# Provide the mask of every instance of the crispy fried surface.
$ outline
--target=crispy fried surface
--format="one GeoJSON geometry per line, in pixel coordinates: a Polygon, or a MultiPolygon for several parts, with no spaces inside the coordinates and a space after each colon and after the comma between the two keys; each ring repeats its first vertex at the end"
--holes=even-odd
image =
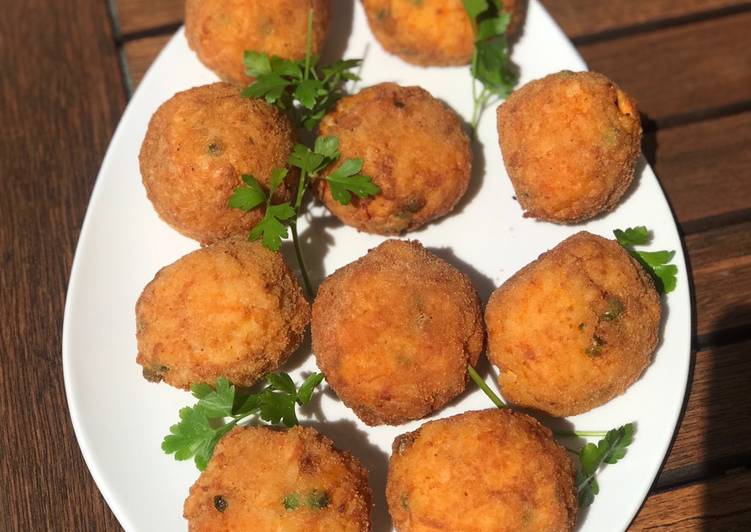
{"type": "MultiPolygon", "coordinates": [[[[370,27],[377,39],[384,49],[410,63],[423,66],[444,66],[469,64],[474,50],[475,32],[461,0],[363,0],[370,27]]],[[[506,34],[513,38],[521,24],[524,16],[526,0],[502,0],[504,9],[513,15],[506,34]]]]}
{"type": "Polygon", "coordinates": [[[234,428],[220,441],[208,466],[191,488],[183,509],[191,532],[271,531],[298,532],[365,532],[370,530],[369,514],[371,502],[371,493],[367,483],[367,472],[351,454],[335,449],[331,441],[311,428],[297,427],[284,431],[260,427],[234,428]]]}
{"type": "Polygon", "coordinates": [[[471,152],[468,138],[456,113],[420,87],[401,87],[393,83],[384,83],[366,89],[355,95],[344,98],[323,120],[320,128],[321,134],[338,136],[340,142],[341,162],[349,158],[361,158],[364,162],[362,173],[371,177],[381,189],[381,194],[371,199],[360,200],[356,198],[346,207],[334,200],[325,180],[316,181],[318,196],[335,215],[346,224],[366,232],[382,234],[396,234],[415,229],[451,211],[467,190],[471,172],[471,152]]]}
{"type": "MultiPolygon", "coordinates": [[[[251,174],[264,186],[268,184],[273,168],[287,167],[287,158],[294,144],[294,135],[289,119],[273,107],[261,101],[241,98],[237,89],[226,83],[217,83],[191,89],[177,94],[162,105],[152,117],[140,153],[140,166],[143,182],[149,198],[160,217],[179,232],[206,244],[246,231],[260,221],[263,215],[261,206],[247,213],[228,207],[227,203],[235,188],[242,184],[241,174],[251,174]]],[[[277,194],[280,201],[289,200],[297,180],[297,172],[292,170],[277,194]]]]}
{"type": "Polygon", "coordinates": [[[397,424],[422,417],[438,409],[463,391],[466,384],[468,364],[475,365],[484,344],[484,331],[479,300],[468,278],[446,262],[425,250],[418,242],[388,240],[357,261],[338,270],[321,285],[313,307],[312,327],[313,349],[319,366],[340,398],[368,425],[397,424]]]}
{"type": "Polygon", "coordinates": [[[496,409],[470,412],[425,424],[416,431],[395,438],[388,472],[387,501],[396,529],[401,532],[457,531],[466,532],[509,532],[532,531],[562,532],[573,530],[577,510],[572,463],[564,449],[553,440],[551,432],[528,415],[496,409]]]}
{"type": "Polygon", "coordinates": [[[235,237],[190,253],[160,271],[145,288],[136,305],[138,355],[136,361],[144,367],[144,376],[149,380],[162,380],[176,387],[187,388],[192,384],[202,382],[213,383],[222,375],[235,384],[249,386],[284,362],[299,346],[310,318],[310,310],[297,281],[287,267],[282,256],[242,237],[235,237]]]}
{"type": "Polygon", "coordinates": [[[581,231],[564,241],[521,270],[492,294],[486,310],[489,357],[492,363],[500,367],[500,385],[505,397],[517,405],[534,408],[556,416],[567,416],[582,413],[605,403],[623,392],[638,379],[649,364],[658,339],[661,310],[659,297],[649,276],[637,262],[616,242],[581,231]]]}
{"type": "Polygon", "coordinates": [[[519,202],[527,216],[560,223],[574,223],[594,217],[615,207],[633,180],[635,163],[640,153],[641,129],[639,114],[634,101],[605,76],[591,72],[575,73],[564,71],[529,83],[513,93],[498,109],[498,128],[503,158],[519,202]]]}
{"type": "Polygon", "coordinates": [[[308,13],[311,8],[315,9],[313,29],[313,53],[318,54],[323,47],[328,30],[330,15],[330,0],[276,0],[272,2],[257,0],[186,0],[185,31],[189,46],[195,51],[201,62],[224,80],[236,84],[248,84],[252,79],[245,74],[243,58],[246,50],[267,53],[270,57],[275,55],[285,59],[298,60],[305,58],[308,13]]]}

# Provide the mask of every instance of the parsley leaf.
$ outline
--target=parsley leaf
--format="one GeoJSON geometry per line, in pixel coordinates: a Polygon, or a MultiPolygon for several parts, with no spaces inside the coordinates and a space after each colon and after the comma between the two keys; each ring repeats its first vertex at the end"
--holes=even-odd
{"type": "Polygon", "coordinates": [[[211,390],[200,398],[198,404],[208,417],[223,417],[231,415],[235,396],[235,387],[229,383],[228,379],[220,378],[217,381],[216,388],[211,390]]]}
{"type": "MultiPolygon", "coordinates": [[[[335,159],[304,146],[300,144],[296,144],[288,159],[289,164],[300,169],[306,174],[310,176],[317,176],[318,172],[335,159]]],[[[336,153],[338,159],[338,150],[336,153]]]]}
{"type": "Polygon", "coordinates": [[[272,72],[270,60],[267,54],[251,51],[245,51],[244,58],[245,71],[249,76],[258,77],[272,72]]]}
{"type": "Polygon", "coordinates": [[[272,171],[268,195],[264,192],[262,187],[252,176],[246,175],[242,176],[245,185],[235,189],[228,203],[230,207],[248,211],[266,202],[266,208],[264,217],[249,233],[249,240],[261,240],[266,247],[274,251],[279,251],[282,240],[288,237],[287,223],[296,217],[297,212],[288,202],[272,205],[271,201],[274,194],[288,174],[288,169],[278,168],[272,171]]]}
{"type": "Polygon", "coordinates": [[[382,190],[372,182],[371,178],[360,174],[363,164],[362,159],[348,159],[326,177],[330,187],[331,193],[334,199],[343,205],[347,205],[351,202],[352,194],[357,195],[360,199],[379,194],[382,190]]]}
{"type": "Polygon", "coordinates": [[[351,70],[359,67],[361,59],[339,60],[330,65],[319,65],[317,57],[312,54],[312,22],[313,10],[311,9],[308,22],[306,56],[302,61],[292,61],[254,51],[246,51],[244,57],[246,74],[256,79],[241,94],[246,98],[264,99],[269,103],[284,109],[294,108],[299,123],[308,130],[313,130],[323,117],[344,94],[343,86],[346,82],[360,80],[351,70]]]}
{"type": "Polygon", "coordinates": [[[663,250],[654,252],[636,251],[633,246],[640,245],[647,245],[651,240],[651,233],[644,225],[623,230],[617,229],[613,231],[617,241],[622,246],[637,260],[652,277],[659,292],[664,293],[670,293],[676,288],[678,267],[670,263],[676,252],[663,250]]]}
{"type": "Polygon", "coordinates": [[[307,378],[300,387],[298,393],[298,400],[303,406],[308,404],[316,387],[321,383],[325,376],[321,373],[314,373],[307,378]]]}
{"type": "Polygon", "coordinates": [[[651,238],[649,230],[644,226],[636,226],[638,227],[628,228],[624,230],[616,229],[613,232],[619,244],[627,248],[637,245],[644,245],[648,244],[651,238]]]}
{"type": "Polygon", "coordinates": [[[625,456],[629,445],[633,442],[635,428],[633,422],[615,429],[611,430],[597,444],[587,443],[579,452],[580,467],[576,475],[576,479],[579,507],[582,508],[590,505],[599,491],[599,486],[595,477],[598,470],[604,464],[615,464],[625,456]]]}
{"type": "Polygon", "coordinates": [[[166,454],[174,454],[175,460],[186,460],[192,457],[199,470],[204,470],[218,441],[230,430],[247,417],[256,416],[261,420],[271,424],[282,424],[288,427],[297,425],[296,405],[308,405],[314,390],[323,380],[323,374],[317,373],[308,377],[298,390],[290,376],[285,373],[272,373],[267,376],[267,386],[257,394],[250,394],[239,402],[234,385],[221,376],[213,388],[207,384],[197,384],[192,386],[191,391],[199,401],[192,407],[182,408],[179,413],[180,422],[170,427],[170,433],[163,440],[161,447],[166,454]]]}
{"type": "Polygon", "coordinates": [[[334,161],[340,157],[339,146],[339,141],[337,137],[333,136],[318,136],[314,144],[314,152],[321,155],[326,158],[334,161]]]}
{"type": "Polygon", "coordinates": [[[487,0],[463,0],[463,4],[465,9],[467,13],[471,19],[475,19],[487,10],[489,6],[487,0]]]}
{"type": "Polygon", "coordinates": [[[255,226],[251,230],[249,236],[249,240],[257,240],[261,239],[264,246],[273,251],[279,251],[281,247],[281,242],[289,236],[288,231],[287,222],[295,217],[296,213],[288,201],[281,204],[268,206],[264,218],[255,226]]]}
{"type": "Polygon", "coordinates": [[[247,212],[266,202],[267,200],[266,193],[256,179],[249,175],[242,175],[242,179],[245,185],[236,188],[229,200],[228,205],[232,208],[237,208],[247,212]]]}
{"type": "MultiPolygon", "coordinates": [[[[371,178],[360,174],[363,166],[362,158],[344,160],[341,165],[323,178],[328,181],[334,199],[344,205],[350,204],[353,193],[361,199],[379,194],[381,190],[377,185],[373,183],[371,178]]],[[[299,144],[295,146],[288,160],[290,165],[300,168],[305,176],[318,177],[322,170],[340,159],[339,142],[336,137],[330,136],[328,137],[318,137],[315,142],[313,150],[299,144]]]]}
{"type": "Polygon", "coordinates": [[[512,63],[506,33],[512,15],[505,12],[499,0],[463,0],[463,4],[475,30],[475,47],[471,63],[471,72],[473,76],[473,95],[474,107],[471,125],[475,130],[484,110],[493,98],[507,98],[518,81],[518,72],[516,66],[512,63]],[[475,81],[480,81],[483,87],[478,95],[475,81]]]}
{"type": "Polygon", "coordinates": [[[501,35],[491,37],[476,43],[477,58],[473,66],[473,76],[484,85],[484,91],[500,98],[506,98],[512,91],[519,77],[512,68],[505,37],[501,35]]]}

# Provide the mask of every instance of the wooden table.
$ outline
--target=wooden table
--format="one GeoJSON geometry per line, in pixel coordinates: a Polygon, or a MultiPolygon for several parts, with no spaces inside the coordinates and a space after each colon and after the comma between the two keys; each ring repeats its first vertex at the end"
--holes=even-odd
{"type": "MultiPolygon", "coordinates": [[[[60,354],[62,315],[71,261],[89,196],[108,142],[131,93],[151,61],[181,22],[182,0],[72,0],[54,1],[5,2],[0,24],[0,165],[3,182],[0,198],[0,240],[2,255],[0,274],[0,420],[0,530],[100,531],[120,528],[87,471],[76,442],[66,408],[60,354]]],[[[632,529],[693,530],[751,530],[751,279],[751,3],[735,0],[543,0],[592,68],[609,75],[636,97],[645,115],[645,151],[668,195],[685,240],[694,292],[694,361],[690,392],[672,449],[632,529]]]]}

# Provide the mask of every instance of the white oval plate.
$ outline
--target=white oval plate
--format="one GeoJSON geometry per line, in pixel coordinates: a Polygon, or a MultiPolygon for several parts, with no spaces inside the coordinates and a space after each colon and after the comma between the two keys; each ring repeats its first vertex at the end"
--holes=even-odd
{"type": "MultiPolygon", "coordinates": [[[[166,532],[186,530],[181,508],[189,488],[199,474],[192,462],[177,462],[160,450],[160,444],[181,407],[194,402],[188,393],[145,381],[136,362],[134,306],[141,291],[157,270],[197,247],[196,243],[177,234],[157,217],[142,188],[137,156],[150,118],[157,107],[176,92],[216,80],[188,48],[181,29],[168,44],[145,77],[124,114],[102,165],[82,230],[69,285],[64,324],[63,355],[66,388],[71,416],[83,455],[101,492],[126,530],[166,532]]],[[[560,226],[522,218],[498,148],[494,110],[487,110],[478,133],[483,146],[475,151],[473,185],[455,213],[408,236],[435,250],[472,277],[483,301],[512,273],[581,228],[612,238],[611,229],[644,224],[654,230],[654,249],[674,249],[679,270],[678,289],[667,297],[664,335],[652,365],[628,393],[593,411],[569,420],[578,429],[607,429],[635,420],[638,435],[623,462],[606,468],[599,477],[601,490],[592,507],[580,516],[579,527],[584,531],[624,530],[640,507],[668,449],[683,402],[690,359],[690,299],[682,246],[668,204],[652,171],[646,164],[627,198],[614,212],[578,227],[560,226]]],[[[360,87],[386,81],[422,86],[466,117],[471,116],[470,77],[467,68],[416,68],[384,52],[371,35],[360,2],[341,2],[332,25],[334,46],[340,56],[365,58],[360,87]]],[[[423,420],[396,427],[367,428],[330,393],[324,393],[320,404],[326,420],[307,419],[340,447],[354,453],[370,471],[370,484],[375,496],[374,531],[391,530],[384,494],[387,462],[393,437],[421,426],[423,420]]],[[[522,83],[562,69],[583,70],[586,65],[548,14],[535,0],[531,1],[523,37],[514,49],[514,61],[521,66],[522,83]]],[[[361,256],[384,239],[335,224],[322,207],[314,207],[310,219],[301,221],[301,230],[314,238],[306,253],[315,281],[361,256]]],[[[441,417],[493,406],[472,383],[468,392],[433,417],[441,417]]],[[[310,352],[300,352],[284,368],[299,382],[301,373],[317,370],[310,352]]]]}

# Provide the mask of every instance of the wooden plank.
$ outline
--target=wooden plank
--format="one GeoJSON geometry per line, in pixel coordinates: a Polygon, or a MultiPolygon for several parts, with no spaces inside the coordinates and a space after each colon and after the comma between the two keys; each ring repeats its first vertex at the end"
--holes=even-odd
{"type": "Polygon", "coordinates": [[[715,470],[731,467],[748,459],[751,454],[751,441],[748,437],[748,428],[751,424],[751,402],[747,401],[748,385],[751,380],[751,340],[723,347],[706,349],[697,353],[685,412],[668,458],[655,485],[663,486],[701,477],[715,470]]]}
{"type": "Polygon", "coordinates": [[[71,263],[82,219],[103,154],[126,102],[113,36],[105,2],[27,0],[4,3],[0,26],[0,71],[4,73],[0,89],[0,164],[4,188],[0,197],[0,240],[2,244],[0,276],[0,416],[4,423],[0,432],[0,531],[60,530],[115,530],[120,527],[96,488],[83,461],[67,411],[61,360],[62,316],[71,263]]]}
{"type": "Polygon", "coordinates": [[[578,46],[591,70],[599,71],[611,77],[637,100],[640,110],[657,123],[670,117],[700,113],[709,108],[722,108],[751,100],[751,61],[742,59],[748,57],[748,30],[751,26],[751,12],[741,14],[587,45],[578,46]]]}
{"type": "Polygon", "coordinates": [[[700,220],[711,217],[721,217],[730,213],[751,208],[751,152],[748,148],[751,143],[751,112],[658,131],[647,135],[645,141],[645,151],[648,158],[655,162],[655,171],[666,191],[677,218],[685,230],[700,220]]]}
{"type": "MultiPolygon", "coordinates": [[[[600,0],[541,0],[545,7],[561,26],[569,37],[578,37],[638,25],[654,24],[667,19],[672,20],[730,8],[748,6],[749,2],[742,0],[633,0],[626,2],[604,2],[600,0]]],[[[182,21],[184,0],[117,0],[116,5],[121,33],[126,34],[146,30],[161,26],[178,24],[182,21]]]]}
{"type": "Polygon", "coordinates": [[[617,1],[587,0],[541,0],[544,5],[569,37],[579,37],[583,35],[590,35],[638,25],[654,24],[667,19],[679,19],[717,10],[749,5],[749,2],[741,0],[639,0],[617,1]]]}
{"type": "Polygon", "coordinates": [[[185,0],[115,0],[113,4],[115,9],[120,33],[123,35],[165,26],[180,24],[184,15],[184,6],[185,0]]]}
{"type": "Polygon", "coordinates": [[[696,332],[699,338],[721,331],[748,327],[751,331],[751,302],[748,297],[751,292],[751,221],[690,235],[685,240],[693,278],[696,315],[696,332]]]}
{"type": "Polygon", "coordinates": [[[741,532],[749,529],[751,522],[751,472],[746,472],[720,477],[703,482],[695,483],[673,490],[655,494],[648,498],[630,528],[631,532],[644,531],[663,531],[667,532],[696,531],[741,532]]]}
{"type": "Polygon", "coordinates": [[[134,92],[146,72],[164,46],[165,46],[172,36],[172,34],[144,38],[133,41],[126,42],[123,46],[123,50],[129,81],[129,88],[134,92]]]}

